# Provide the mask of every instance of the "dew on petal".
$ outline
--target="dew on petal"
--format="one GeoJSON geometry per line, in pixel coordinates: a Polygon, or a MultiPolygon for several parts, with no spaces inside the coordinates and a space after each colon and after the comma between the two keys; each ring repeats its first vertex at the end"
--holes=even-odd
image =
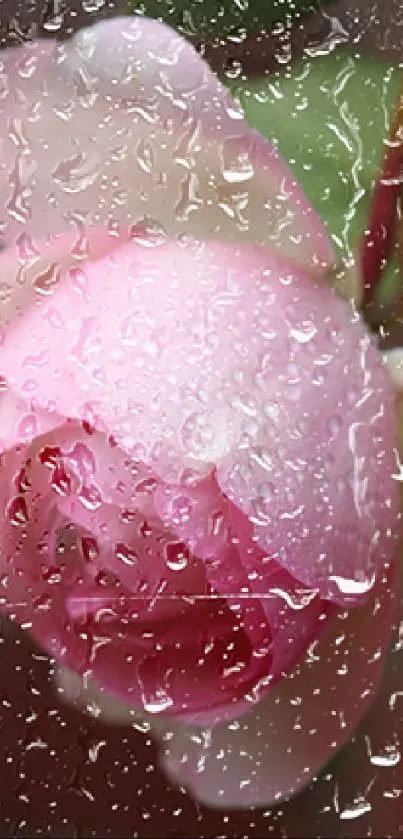
{"type": "Polygon", "coordinates": [[[26,501],[23,495],[16,496],[9,501],[6,508],[6,514],[11,524],[17,527],[25,527],[30,519],[26,501]]]}
{"type": "Polygon", "coordinates": [[[181,571],[188,567],[189,555],[186,547],[183,543],[177,542],[179,543],[167,543],[165,550],[167,567],[172,571],[181,571]]]}
{"type": "Polygon", "coordinates": [[[115,547],[116,558],[123,563],[128,566],[135,566],[138,562],[138,556],[135,550],[123,543],[118,543],[115,547]]]}

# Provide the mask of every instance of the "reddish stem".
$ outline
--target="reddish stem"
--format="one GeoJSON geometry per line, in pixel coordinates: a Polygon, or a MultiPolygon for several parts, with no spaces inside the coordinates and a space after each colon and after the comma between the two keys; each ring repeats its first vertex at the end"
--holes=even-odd
{"type": "Polygon", "coordinates": [[[403,171],[403,87],[392,126],[382,170],[375,187],[370,213],[368,228],[363,238],[360,256],[360,262],[364,286],[363,306],[371,302],[382,277],[382,273],[392,253],[395,242],[395,236],[399,202],[402,185],[401,178],[403,171]]]}

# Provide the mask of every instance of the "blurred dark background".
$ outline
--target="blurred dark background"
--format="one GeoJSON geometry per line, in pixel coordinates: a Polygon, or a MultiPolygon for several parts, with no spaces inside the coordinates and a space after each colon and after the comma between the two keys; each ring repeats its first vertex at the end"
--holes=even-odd
{"type": "Polygon", "coordinates": [[[169,785],[156,766],[156,748],[147,735],[128,727],[108,727],[65,706],[55,696],[51,667],[46,657],[10,625],[4,625],[0,647],[0,837],[65,837],[83,839],[98,837],[153,839],[268,839],[272,837],[338,837],[345,839],[368,836],[397,838],[403,835],[402,775],[399,752],[399,739],[403,741],[401,712],[403,699],[403,639],[397,642],[391,655],[380,698],[360,727],[353,742],[338,756],[321,778],[293,800],[278,807],[241,811],[215,811],[197,804],[184,791],[169,785]]]}
{"type": "Polygon", "coordinates": [[[65,37],[81,27],[113,14],[123,14],[130,9],[156,17],[160,17],[202,45],[207,52],[207,57],[219,70],[232,60],[240,60],[246,73],[261,73],[284,68],[284,49],[286,44],[290,60],[302,54],[305,49],[336,40],[359,52],[391,58],[397,61],[403,59],[403,0],[220,0],[145,0],[141,3],[136,0],[0,0],[0,45],[9,45],[37,35],[65,37]]]}

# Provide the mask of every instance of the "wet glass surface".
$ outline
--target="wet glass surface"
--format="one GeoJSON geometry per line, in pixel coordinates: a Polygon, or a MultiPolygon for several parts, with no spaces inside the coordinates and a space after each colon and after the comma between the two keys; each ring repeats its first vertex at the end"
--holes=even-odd
{"type": "MultiPolygon", "coordinates": [[[[279,520],[285,508],[289,517],[299,495],[295,469],[286,470],[286,450],[281,454],[279,428],[290,416],[298,417],[297,437],[306,434],[307,415],[299,415],[303,375],[313,375],[314,387],[325,388],[320,370],[326,367],[329,345],[341,352],[333,322],[322,342],[307,350],[316,334],[316,321],[290,310],[286,315],[292,325],[285,350],[275,330],[282,334],[276,319],[264,321],[264,340],[276,340],[277,357],[285,358],[287,377],[280,380],[283,403],[278,420],[279,394],[265,394],[265,434],[272,423],[278,461],[270,462],[270,480],[260,478],[244,502],[237,482],[248,479],[250,438],[260,440],[259,412],[254,408],[255,382],[260,393],[264,388],[258,376],[271,370],[252,368],[254,379],[247,379],[242,392],[234,371],[234,391],[224,398],[243,422],[238,458],[245,471],[223,470],[218,477],[225,489],[209,483],[201,502],[213,519],[213,535],[218,536],[230,516],[233,529],[247,541],[248,533],[237,521],[233,497],[256,528],[259,549],[249,567],[250,581],[258,581],[243,611],[227,607],[245,591],[238,579],[231,581],[232,560],[219,575],[213,561],[206,581],[199,566],[205,544],[191,540],[200,524],[192,519],[192,475],[183,476],[183,464],[173,443],[165,460],[160,458],[159,437],[152,437],[148,455],[159,480],[151,479],[136,448],[136,514],[123,509],[130,526],[140,528],[142,540],[154,539],[152,557],[160,553],[167,569],[168,593],[165,589],[153,593],[162,600],[164,611],[158,618],[177,643],[173,665],[165,671],[163,688],[157,679],[156,691],[151,668],[140,670],[143,707],[151,716],[141,717],[127,709],[127,680],[123,666],[121,701],[111,702],[89,682],[85,689],[69,672],[60,672],[58,665],[63,659],[60,645],[53,660],[28,636],[31,630],[48,650],[55,643],[36,616],[66,608],[68,634],[59,636],[67,647],[72,643],[68,667],[76,667],[81,654],[78,639],[89,613],[99,621],[96,607],[109,609],[108,597],[119,598],[119,608],[111,616],[119,640],[107,665],[92,660],[98,681],[119,670],[121,648],[133,641],[127,626],[126,593],[138,585],[149,599],[149,581],[133,579],[137,557],[131,548],[115,537],[114,556],[105,570],[96,539],[102,543],[104,531],[97,532],[92,518],[79,519],[73,509],[59,504],[64,517],[59,529],[55,528],[57,568],[47,559],[46,547],[37,545],[46,592],[29,559],[20,560],[21,543],[15,549],[12,585],[9,571],[0,578],[8,613],[24,630],[4,617],[1,636],[0,758],[3,780],[0,792],[0,837],[361,837],[403,835],[403,793],[402,794],[403,629],[400,595],[396,618],[388,606],[394,584],[383,577],[371,611],[360,613],[348,644],[343,636],[345,616],[328,649],[342,651],[334,661],[327,649],[314,646],[319,633],[315,620],[324,624],[334,616],[332,597],[340,610],[371,589],[375,564],[366,561],[370,551],[364,536],[351,528],[354,551],[362,550],[364,559],[355,577],[350,566],[337,576],[315,575],[314,582],[321,591],[309,589],[313,582],[298,564],[298,530],[286,529],[296,548],[291,559],[283,551],[275,560],[286,565],[272,583],[258,585],[263,554],[273,546],[262,540],[260,527],[266,527],[275,504],[279,504],[279,520]],[[275,632],[274,605],[270,614],[271,643],[275,637],[285,670],[295,665],[291,650],[301,645],[297,661],[307,648],[308,671],[318,657],[331,662],[306,690],[304,680],[289,682],[289,690],[274,704],[292,711],[274,763],[264,744],[274,749],[273,728],[281,729],[276,707],[245,723],[231,717],[216,738],[206,722],[199,730],[164,723],[163,713],[186,696],[185,707],[201,708],[168,674],[178,666],[185,634],[196,634],[194,617],[188,617],[189,603],[206,633],[211,624],[219,628],[206,639],[201,635],[206,651],[212,654],[198,681],[195,693],[201,696],[210,677],[215,690],[218,679],[230,686],[228,690],[237,693],[237,672],[250,666],[250,647],[264,660],[267,636],[242,632],[255,603],[269,594],[273,602],[278,595],[289,608],[285,622],[300,609],[312,609],[305,621],[275,632]],[[272,784],[285,752],[303,752],[296,786],[310,780],[310,742],[323,727],[321,715],[330,715],[324,729],[335,733],[336,744],[326,743],[316,777],[296,796],[273,802],[272,784]],[[378,677],[377,664],[386,646],[391,646],[377,699],[359,722],[378,677]],[[28,598],[35,602],[33,614],[21,607],[16,592],[22,574],[29,574],[28,598]],[[80,550],[80,561],[86,563],[86,573],[72,583],[64,572],[63,557],[73,566],[80,550]],[[377,615],[383,609],[389,626],[395,620],[396,628],[389,645],[386,630],[371,638],[377,615]],[[335,755],[343,730],[357,711],[357,726],[347,745],[335,755]],[[171,777],[179,778],[183,785],[169,780],[161,767],[161,754],[166,751],[171,777]],[[148,524],[149,498],[158,511],[159,523],[148,524]],[[330,699],[323,707],[318,697],[328,685],[330,699]],[[184,575],[186,592],[176,590],[177,575],[184,575]],[[187,488],[171,499],[169,486],[187,488]],[[51,591],[68,592],[63,603],[51,591]],[[185,790],[195,766],[192,792],[185,790]],[[103,578],[87,571],[92,562],[103,578]],[[182,604],[176,613],[170,611],[172,601],[182,604]],[[81,537],[66,524],[71,518],[81,537]],[[303,575],[303,590],[293,585],[303,575]],[[281,501],[276,481],[285,489],[281,501]],[[176,536],[166,542],[166,528],[176,536]]],[[[143,239],[203,233],[207,224],[209,237],[234,242],[252,240],[260,243],[266,235],[272,248],[282,248],[296,260],[311,259],[311,266],[324,258],[319,236],[318,253],[312,256],[304,228],[282,238],[284,225],[291,223],[276,192],[263,207],[260,189],[265,176],[248,154],[235,154],[230,143],[220,157],[201,143],[204,181],[185,177],[172,214],[168,200],[177,187],[175,165],[186,167],[190,154],[197,156],[197,132],[175,137],[170,147],[170,129],[161,135],[168,156],[156,162],[154,127],[142,133],[134,157],[139,165],[139,178],[132,190],[128,170],[119,168],[127,153],[131,115],[140,103],[124,103],[124,119],[113,113],[114,83],[107,91],[107,108],[90,98],[98,77],[108,83],[102,51],[94,65],[93,56],[85,51],[61,64],[61,80],[40,76],[41,104],[36,108],[35,72],[29,61],[22,63],[16,83],[9,66],[2,73],[0,106],[7,131],[3,132],[3,193],[8,193],[6,210],[2,201],[2,241],[9,246],[17,242],[19,264],[30,264],[29,259],[42,236],[61,231],[65,223],[74,228],[76,251],[89,246],[81,232],[86,223],[109,223],[111,235],[118,237],[118,223],[140,221],[143,239]],[[63,66],[79,73],[85,89],[78,92],[85,102],[83,117],[63,75],[63,66]],[[66,122],[59,146],[52,141],[52,126],[66,122]],[[136,202],[140,182],[145,210],[142,217],[136,202]],[[97,139],[88,144],[89,127],[97,139]],[[86,198],[100,192],[99,203],[86,198]],[[157,173],[150,190],[150,173],[157,173]]],[[[310,4],[300,4],[299,17],[294,7],[280,17],[272,9],[268,19],[261,4],[224,4],[216,20],[207,6],[153,3],[139,11],[162,16],[196,43],[245,112],[249,124],[270,140],[289,164],[305,194],[326,225],[337,260],[352,260],[370,210],[370,199],[391,116],[399,96],[403,61],[403,12],[395,0],[325,3],[322,10],[306,12],[310,4]]],[[[49,477],[52,493],[65,500],[81,469],[91,472],[94,452],[100,463],[110,462],[110,474],[101,487],[102,504],[112,491],[123,498],[128,475],[116,465],[116,440],[106,450],[100,433],[94,435],[89,414],[78,432],[76,426],[63,426],[63,439],[39,444],[20,471],[14,468],[13,491],[6,489],[7,503],[3,505],[14,533],[25,529],[28,504],[37,511],[31,485],[39,486],[45,498],[42,473],[33,471],[34,456],[49,477]],[[67,445],[69,457],[59,454],[67,445]],[[71,433],[76,447],[72,458],[71,433]]],[[[103,16],[114,16],[116,8],[101,2],[19,3],[2,0],[0,18],[4,46],[17,45],[39,33],[64,43],[81,27],[103,16]]],[[[133,354],[133,379],[145,368],[157,377],[149,386],[164,394],[165,379],[155,373],[155,361],[171,342],[170,323],[153,324],[153,302],[136,300],[135,322],[126,311],[120,322],[120,337],[126,352],[133,354]],[[147,315],[151,326],[146,335],[137,324],[147,315]]],[[[227,443],[236,431],[228,420],[226,433],[211,437],[210,414],[222,420],[222,407],[216,395],[221,385],[214,376],[206,383],[208,412],[189,413],[181,427],[181,445],[189,457],[201,462],[228,457],[227,443]]],[[[213,249],[206,266],[213,271],[208,293],[216,296],[217,310],[204,310],[214,326],[221,323],[241,345],[242,329],[218,318],[231,304],[227,298],[242,293],[236,265],[224,290],[215,272],[220,257],[213,249]]],[[[347,483],[335,470],[333,482],[326,483],[327,470],[336,468],[330,460],[325,463],[326,445],[320,449],[320,457],[304,451],[310,475],[317,473],[322,501],[324,490],[346,498],[347,483]]],[[[57,381],[57,364],[46,353],[47,346],[35,347],[34,332],[27,366],[31,373],[24,379],[23,398],[41,385],[41,365],[57,381]]],[[[47,264],[41,273],[36,272],[35,293],[47,300],[59,282],[47,264]]],[[[392,298],[400,277],[399,249],[382,291],[384,301],[392,298]]],[[[383,432],[374,427],[370,456],[373,476],[383,457],[383,432]]],[[[345,408],[360,410],[359,395],[345,363],[345,408]]],[[[102,505],[92,486],[82,488],[80,501],[90,517],[102,505]]],[[[193,314],[187,335],[197,365],[202,325],[193,314]]],[[[83,335],[78,353],[97,378],[96,343],[87,348],[83,335]]],[[[400,345],[401,319],[388,323],[381,336],[385,344],[400,345]]],[[[326,440],[336,438],[344,420],[340,413],[328,411],[326,440]]],[[[365,516],[376,516],[390,489],[379,472],[377,508],[367,507],[365,516]]],[[[256,444],[252,461],[266,474],[272,454],[256,444]]],[[[221,374],[231,354],[218,341],[208,346],[204,358],[221,351],[221,374]]],[[[85,301],[87,276],[73,266],[71,280],[85,301]]],[[[21,419],[19,406],[14,409],[22,424],[21,439],[32,438],[32,411],[21,419]]],[[[2,357],[7,381],[14,362],[15,369],[25,369],[17,348],[11,362],[2,357]]],[[[5,312],[12,296],[5,274],[0,288],[5,312]]],[[[172,428],[161,403],[159,417],[168,437],[172,428]]],[[[126,428],[115,426],[123,449],[132,444],[124,434],[126,428]]],[[[156,283],[159,275],[148,262],[142,276],[146,288],[150,269],[156,283]]],[[[261,352],[259,328],[254,321],[254,353],[261,352]]],[[[95,645],[110,634],[110,623],[102,624],[95,645]]],[[[228,119],[239,122],[238,103],[227,109],[228,119]]],[[[175,405],[182,400],[187,406],[188,391],[179,389],[175,405]]],[[[175,83],[184,91],[192,81],[181,76],[175,83]]],[[[144,648],[147,644],[147,617],[142,616],[144,648]]],[[[318,541],[323,530],[321,512],[315,533],[318,541]]],[[[382,520],[383,535],[391,525],[387,517],[382,520]]],[[[90,669],[87,651],[81,671],[90,669]]],[[[3,558],[9,549],[4,538],[1,546],[3,558]]],[[[170,306],[185,306],[180,296],[170,306]]],[[[116,525],[113,515],[108,519],[110,531],[116,525]]],[[[242,344],[242,359],[250,358],[242,344]]],[[[363,337],[359,349],[368,351],[363,337]]],[[[162,76],[162,90],[170,86],[162,76]]],[[[281,283],[286,300],[287,282],[281,283]]],[[[194,667],[190,656],[185,669],[194,667]]]]}

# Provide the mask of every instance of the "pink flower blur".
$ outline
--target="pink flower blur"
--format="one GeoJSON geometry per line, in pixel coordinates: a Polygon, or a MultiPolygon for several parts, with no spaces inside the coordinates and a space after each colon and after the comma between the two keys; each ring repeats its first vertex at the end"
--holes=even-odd
{"type": "MultiPolygon", "coordinates": [[[[398,503],[396,480],[394,397],[381,356],[355,312],[321,283],[321,275],[332,262],[332,250],[323,226],[273,147],[248,127],[237,106],[190,46],[166,26],[143,18],[98,23],[63,46],[38,42],[4,53],[2,106],[5,131],[0,175],[1,217],[6,248],[1,256],[2,340],[1,506],[2,605],[60,664],[88,677],[129,706],[169,717],[177,732],[166,755],[168,770],[209,801],[216,766],[199,781],[199,750],[194,739],[184,762],[185,725],[212,726],[217,742],[226,737],[228,721],[244,713],[248,732],[266,714],[275,769],[264,771],[263,790],[246,792],[246,803],[271,800],[298,788],[348,736],[375,692],[393,621],[398,503]],[[323,691],[309,706],[325,715],[314,748],[303,726],[298,758],[284,754],[292,725],[290,677],[323,691]],[[334,639],[344,620],[348,628],[338,654],[353,661],[348,690],[332,680],[334,639]],[[342,688],[345,724],[336,731],[330,710],[342,688]],[[317,643],[327,652],[316,668],[303,655],[317,643]],[[353,629],[361,621],[367,627],[365,643],[353,629]],[[310,749],[313,765],[303,771],[310,749]]],[[[232,801],[233,781],[221,800],[232,801]]]]}

